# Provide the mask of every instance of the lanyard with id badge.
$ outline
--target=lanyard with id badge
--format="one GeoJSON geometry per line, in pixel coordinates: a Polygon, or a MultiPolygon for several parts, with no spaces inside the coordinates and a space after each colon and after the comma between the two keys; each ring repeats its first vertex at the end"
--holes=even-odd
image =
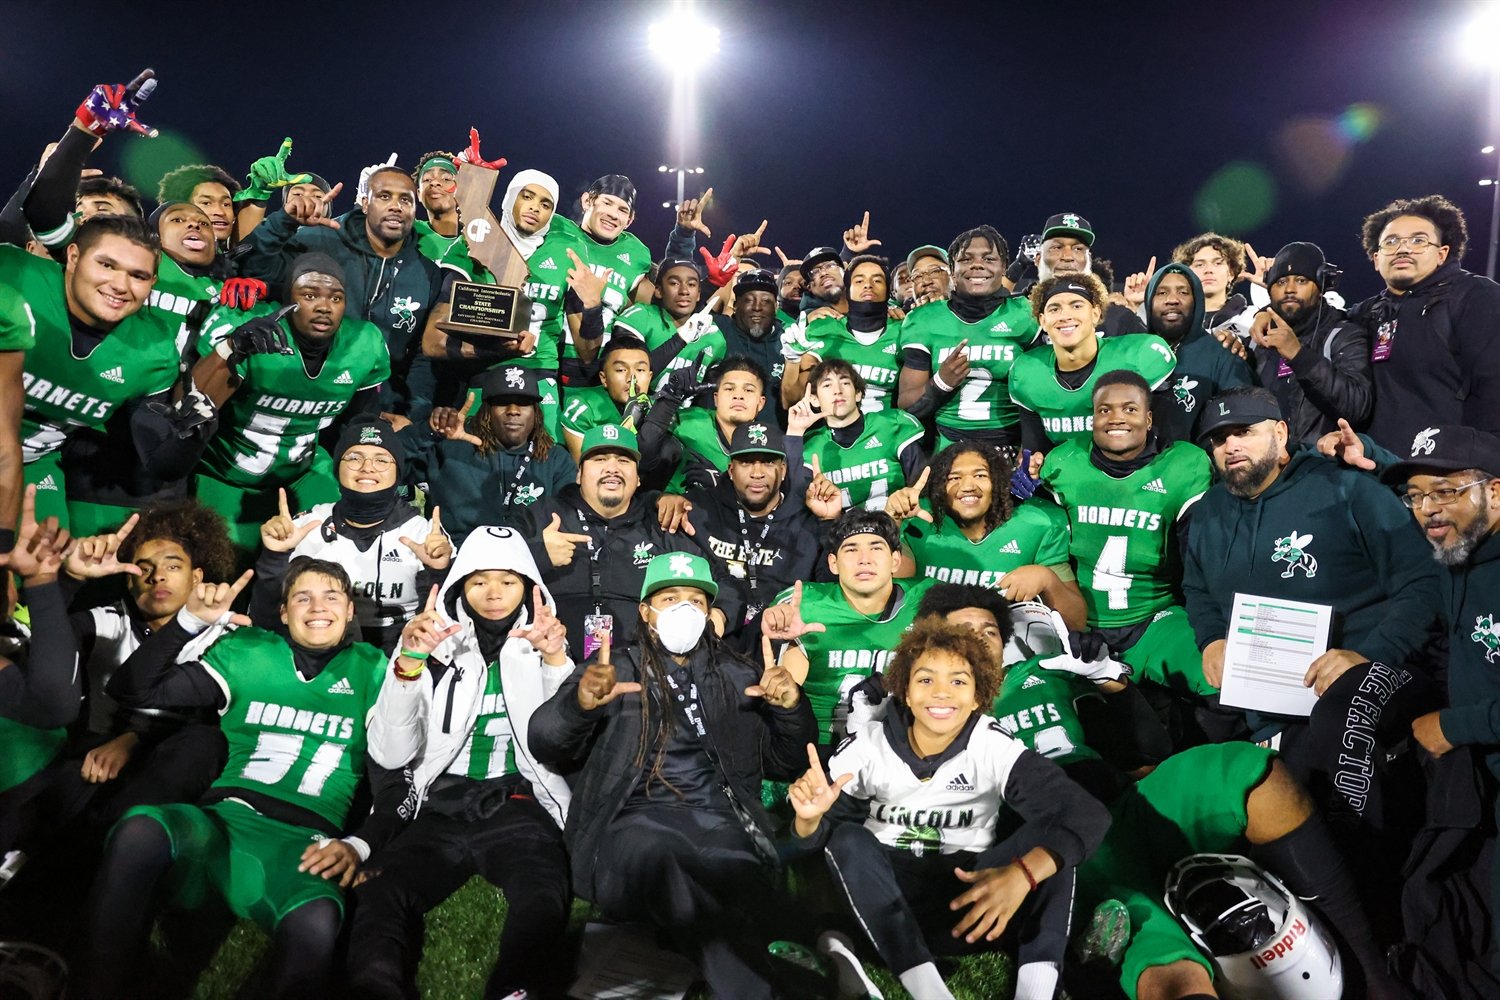
{"type": "Polygon", "coordinates": [[[590,536],[589,547],[590,595],[593,604],[593,612],[584,618],[583,652],[585,661],[591,659],[596,651],[600,649],[606,636],[613,638],[613,616],[604,612],[600,561],[602,557],[604,547],[602,538],[596,543],[588,518],[583,511],[578,511],[581,532],[590,536]]]}
{"type": "Polygon", "coordinates": [[[746,513],[743,507],[737,505],[736,510],[738,515],[741,540],[740,554],[743,558],[743,563],[749,591],[749,599],[746,604],[744,624],[749,624],[764,608],[758,592],[759,583],[756,566],[757,556],[767,537],[774,517],[774,512],[766,515],[757,543],[752,550],[749,538],[749,530],[746,513]]]}

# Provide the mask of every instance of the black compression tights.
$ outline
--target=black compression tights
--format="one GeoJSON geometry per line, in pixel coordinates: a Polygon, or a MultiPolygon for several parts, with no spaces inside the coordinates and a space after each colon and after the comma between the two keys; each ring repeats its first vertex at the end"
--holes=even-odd
{"type": "Polygon", "coordinates": [[[265,996],[294,998],[323,996],[327,994],[326,982],[342,920],[340,907],[330,899],[314,899],[298,907],[284,917],[277,926],[273,938],[273,947],[266,979],[265,996]]]}
{"type": "Polygon", "coordinates": [[[111,836],[89,897],[81,939],[70,963],[70,995],[92,998],[131,997],[141,988],[139,977],[132,976],[133,968],[145,949],[157,901],[159,883],[172,864],[171,842],[163,826],[148,817],[133,816],[120,823],[111,836]]]}

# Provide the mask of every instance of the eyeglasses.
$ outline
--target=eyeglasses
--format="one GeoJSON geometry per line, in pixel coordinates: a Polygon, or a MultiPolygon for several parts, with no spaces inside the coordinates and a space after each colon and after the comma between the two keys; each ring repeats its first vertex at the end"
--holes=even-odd
{"type": "Polygon", "coordinates": [[[940,266],[910,271],[909,276],[912,281],[923,279],[941,274],[948,274],[948,268],[940,266]]]}
{"type": "Polygon", "coordinates": [[[826,271],[836,271],[841,274],[843,273],[843,267],[842,263],[835,261],[829,261],[820,264],[813,268],[808,276],[809,277],[820,275],[826,271]]]}
{"type": "Polygon", "coordinates": [[[1487,477],[1455,488],[1442,488],[1428,492],[1410,492],[1402,494],[1400,498],[1402,503],[1409,509],[1421,509],[1429,498],[1436,506],[1443,507],[1448,506],[1456,502],[1460,494],[1473,487],[1493,481],[1493,477],[1487,477]]]}
{"type": "Polygon", "coordinates": [[[368,463],[378,470],[384,470],[393,466],[395,460],[387,455],[381,454],[371,455],[355,452],[346,452],[341,459],[341,464],[354,468],[360,467],[368,463]]]}
{"type": "Polygon", "coordinates": [[[1440,246],[1437,240],[1424,234],[1419,234],[1407,237],[1388,236],[1378,242],[1381,252],[1388,254],[1393,254],[1399,251],[1404,244],[1412,250],[1420,252],[1430,246],[1440,246]]]}

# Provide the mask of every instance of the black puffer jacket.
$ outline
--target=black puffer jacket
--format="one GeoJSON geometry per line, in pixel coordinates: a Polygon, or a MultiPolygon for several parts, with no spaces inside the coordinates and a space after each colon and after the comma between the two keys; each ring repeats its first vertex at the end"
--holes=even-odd
{"type": "MultiPolygon", "coordinates": [[[[571,860],[574,890],[585,899],[595,899],[594,860],[610,825],[650,767],[654,740],[648,737],[646,761],[638,762],[643,727],[641,698],[655,696],[648,693],[625,695],[586,713],[577,702],[577,686],[587,666],[580,666],[555,694],[532,714],[528,731],[528,744],[540,762],[559,769],[581,762],[564,833],[571,860]]],[[[771,826],[759,802],[762,779],[792,780],[807,770],[806,744],[816,741],[817,724],[805,696],[791,709],[778,708],[743,692],[761,678],[757,666],[705,639],[690,656],[688,666],[698,690],[708,740],[719,765],[719,777],[769,839],[771,826]]],[[[641,648],[638,643],[616,649],[612,657],[618,682],[639,681],[641,648]]],[[[654,726],[671,711],[652,701],[654,726]]]]}
{"type": "Polygon", "coordinates": [[[1361,324],[1347,320],[1345,313],[1320,298],[1318,306],[1292,327],[1302,346],[1294,357],[1283,366],[1281,355],[1273,349],[1255,346],[1255,367],[1260,383],[1278,396],[1292,441],[1311,443],[1324,434],[1337,428],[1337,418],[1345,418],[1357,429],[1364,429],[1374,408],[1369,333],[1361,324]]]}

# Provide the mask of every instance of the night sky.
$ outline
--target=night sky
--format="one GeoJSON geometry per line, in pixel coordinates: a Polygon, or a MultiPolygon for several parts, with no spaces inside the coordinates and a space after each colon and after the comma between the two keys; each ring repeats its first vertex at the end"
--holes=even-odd
{"type": "MultiPolygon", "coordinates": [[[[1475,183],[1495,168],[1477,153],[1486,136],[1487,77],[1456,51],[1473,3],[1076,3],[708,2],[698,6],[723,32],[722,52],[698,78],[700,144],[688,154],[717,192],[708,222],[719,237],[771,219],[766,239],[796,256],[815,244],[831,244],[869,208],[873,234],[893,256],[982,222],[994,224],[1013,244],[1055,211],[1075,211],[1094,222],[1096,250],[1123,274],[1212,223],[1269,255],[1292,238],[1317,241],[1346,272],[1343,291],[1359,298],[1379,287],[1355,240],[1360,218],[1392,198],[1443,192],[1470,217],[1469,269],[1484,271],[1491,192],[1475,183]]],[[[646,28],[669,3],[601,0],[501,3],[107,4],[12,2],[0,2],[0,97],[8,139],[0,156],[0,184],[17,183],[93,83],[125,81],[149,64],[162,82],[140,117],[167,135],[155,143],[114,135],[95,156],[93,165],[151,183],[187,143],[238,176],[288,134],[296,139],[291,165],[347,182],[336,212],[348,208],[359,167],[397,152],[407,168],[429,148],[460,149],[472,123],[483,132],[485,153],[554,174],[569,205],[593,177],[609,172],[629,173],[641,191],[634,231],[659,255],[671,217],[659,204],[675,194],[675,181],[655,169],[668,159],[669,76],[645,49],[646,28]]]]}

